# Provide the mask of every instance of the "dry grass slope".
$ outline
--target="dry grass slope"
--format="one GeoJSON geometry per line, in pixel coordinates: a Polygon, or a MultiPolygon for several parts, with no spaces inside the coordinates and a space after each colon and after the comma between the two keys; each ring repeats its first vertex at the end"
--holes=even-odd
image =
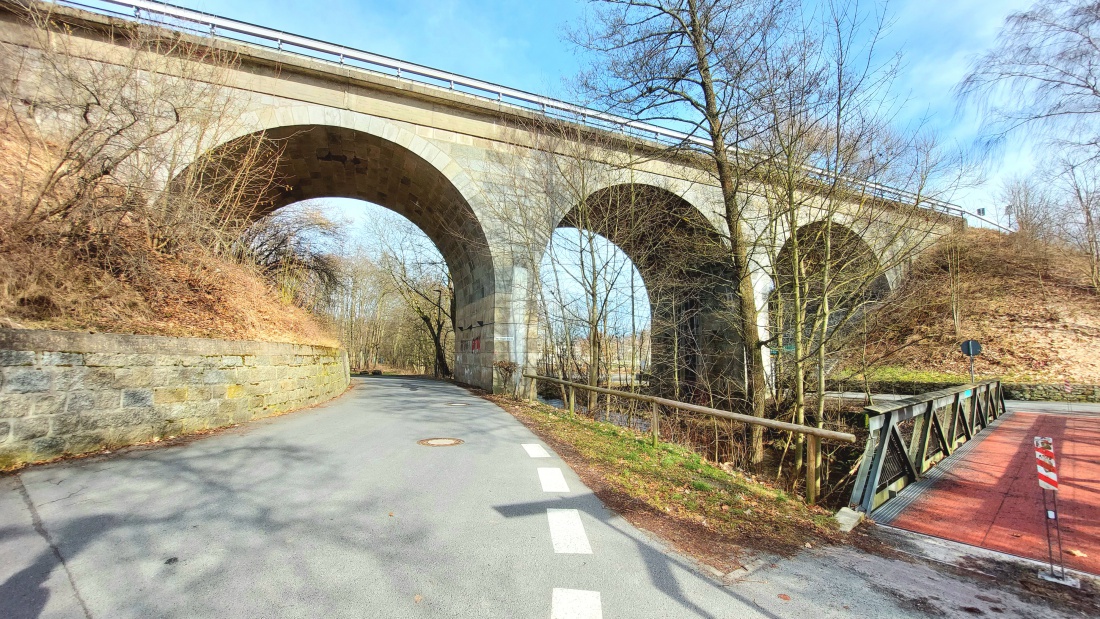
{"type": "Polygon", "coordinates": [[[914,265],[898,296],[903,300],[875,319],[882,335],[871,349],[878,354],[899,348],[879,377],[921,380],[967,375],[968,359],[959,352],[958,342],[970,338],[980,340],[984,350],[976,362],[976,372],[1017,382],[1063,382],[1100,384],[1100,298],[1088,285],[1085,258],[1044,243],[982,229],[970,229],[942,239],[914,265]],[[951,304],[950,248],[954,242],[959,249],[958,295],[961,309],[960,329],[956,333],[951,304]]]}
{"type": "MultiPolygon", "coordinates": [[[[0,219],[0,326],[269,341],[335,346],[337,342],[312,314],[286,301],[254,269],[187,244],[168,254],[150,247],[136,222],[123,216],[108,229],[71,231],[64,222],[47,222],[28,235],[12,235],[10,225],[18,215],[20,189],[52,167],[50,150],[26,143],[8,122],[0,122],[0,219]]],[[[109,204],[111,195],[98,198],[109,204]]]]}

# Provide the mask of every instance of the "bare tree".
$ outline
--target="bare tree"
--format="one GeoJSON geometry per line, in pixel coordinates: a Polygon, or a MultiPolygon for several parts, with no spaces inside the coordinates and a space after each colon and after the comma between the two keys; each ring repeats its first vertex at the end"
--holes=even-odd
{"type": "Polygon", "coordinates": [[[243,263],[255,265],[285,300],[311,310],[317,310],[333,295],[341,284],[341,271],[336,252],[341,241],[340,230],[336,223],[324,216],[318,205],[306,203],[294,206],[261,218],[241,233],[234,248],[234,256],[243,263]]]}
{"type": "Polygon", "coordinates": [[[1007,19],[993,48],[978,57],[956,91],[963,101],[974,101],[980,105],[991,144],[1003,143],[1006,137],[1028,127],[1035,128],[1029,136],[1046,136],[1041,141],[1086,152],[1088,159],[1100,156],[1100,73],[1100,39],[1097,28],[1100,23],[1100,4],[1094,0],[1042,0],[1028,10],[1012,14],[1007,19]]]}
{"type": "Polygon", "coordinates": [[[150,265],[173,255],[176,264],[200,265],[209,258],[229,259],[240,246],[240,235],[271,208],[280,145],[259,134],[237,142],[233,150],[207,152],[208,147],[238,134],[242,97],[222,87],[238,59],[198,37],[186,37],[148,25],[118,22],[94,27],[47,3],[25,3],[25,35],[19,44],[0,45],[0,64],[6,78],[0,86],[0,131],[7,163],[0,173],[0,262],[7,265],[2,306],[32,295],[49,296],[65,290],[73,301],[60,311],[71,316],[87,298],[101,296],[95,286],[136,287],[147,300],[164,294],[150,265]],[[19,263],[18,255],[39,255],[39,261],[19,263]]]}
{"type": "MultiPolygon", "coordinates": [[[[359,370],[372,370],[382,362],[383,343],[397,331],[394,319],[402,314],[403,299],[392,289],[392,278],[379,267],[372,256],[361,248],[356,248],[342,254],[339,259],[341,284],[328,299],[321,312],[330,318],[337,330],[339,339],[347,349],[352,368],[359,370]]],[[[389,359],[391,365],[398,365],[394,359],[389,359]]]]}
{"type": "Polygon", "coordinates": [[[17,237],[48,222],[68,222],[72,229],[104,226],[104,220],[140,219],[154,248],[165,247],[173,235],[201,233],[231,241],[268,203],[278,149],[259,140],[241,142],[228,163],[203,150],[233,132],[239,115],[239,100],[221,87],[237,58],[204,44],[140,24],[116,24],[105,32],[81,33],[80,26],[36,3],[27,7],[27,20],[37,38],[33,47],[2,46],[0,57],[9,76],[0,92],[7,108],[3,118],[5,132],[24,145],[22,155],[28,174],[22,174],[15,189],[4,196],[8,233],[17,237]],[[78,49],[80,35],[101,38],[113,51],[110,59],[89,59],[78,49]],[[173,178],[167,192],[160,189],[173,178]]]}
{"type": "Polygon", "coordinates": [[[1015,176],[1004,181],[999,196],[1000,201],[1003,205],[1004,211],[1010,222],[1016,229],[1016,233],[1031,240],[1049,240],[1054,227],[1052,219],[1056,210],[1055,201],[1051,191],[1038,177],[1029,177],[1015,176]]]}
{"type": "MultiPolygon", "coordinates": [[[[767,394],[755,296],[752,283],[751,202],[747,187],[753,180],[752,172],[761,160],[744,149],[759,130],[759,102],[763,94],[759,68],[789,6],[782,0],[599,0],[592,19],[572,35],[581,47],[596,53],[596,65],[581,78],[590,95],[610,109],[650,121],[683,127],[688,134],[702,138],[702,152],[714,163],[713,173],[722,193],[729,257],[736,273],[738,330],[747,352],[747,394],[753,415],[764,417],[767,394]]],[[[763,460],[763,435],[760,427],[753,427],[751,452],[753,463],[763,460]]],[[[695,149],[701,146],[693,140],[682,147],[695,149]]]]}
{"type": "Polygon", "coordinates": [[[406,307],[414,314],[429,337],[431,345],[433,374],[438,378],[452,377],[452,364],[454,329],[454,290],[448,266],[431,241],[409,221],[393,216],[374,221],[374,237],[382,244],[378,265],[392,280],[392,290],[402,298],[406,307]]]}
{"type": "MultiPolygon", "coordinates": [[[[629,259],[613,249],[608,240],[624,245],[633,260],[644,260],[651,248],[639,239],[651,238],[654,225],[644,213],[643,197],[633,181],[633,169],[640,158],[634,151],[634,144],[576,123],[544,121],[519,124],[514,146],[501,151],[494,159],[494,198],[488,208],[505,238],[513,262],[527,273],[525,294],[532,304],[529,311],[539,316],[540,335],[528,334],[528,339],[541,341],[552,362],[547,369],[566,379],[584,375],[586,383],[596,384],[611,373],[613,359],[611,341],[614,324],[627,311],[618,305],[629,296],[616,293],[631,279],[630,291],[641,288],[641,281],[632,281],[633,271],[629,259]]],[[[636,364],[637,350],[632,348],[631,358],[636,364]]],[[[631,334],[638,332],[634,323],[631,334]]]]}
{"type": "Polygon", "coordinates": [[[1100,154],[1100,3],[1090,0],[1047,0],[1008,17],[993,48],[977,58],[956,91],[962,102],[976,102],[983,116],[987,140],[992,145],[1003,145],[1009,137],[1016,137],[1037,147],[1060,195],[1052,200],[1016,182],[1007,197],[1021,232],[1040,224],[1044,218],[1062,220],[1057,234],[1065,244],[1084,253],[1089,263],[1089,279],[1094,290],[1098,289],[1097,233],[1092,189],[1096,184],[1096,163],[1100,154]]]}
{"type": "Polygon", "coordinates": [[[1057,178],[1065,196],[1061,211],[1063,215],[1061,229],[1065,238],[1070,246],[1084,254],[1087,260],[1088,269],[1087,276],[1093,292],[1100,292],[1100,161],[1094,159],[1078,163],[1064,158],[1060,163],[1060,169],[1057,178]]]}

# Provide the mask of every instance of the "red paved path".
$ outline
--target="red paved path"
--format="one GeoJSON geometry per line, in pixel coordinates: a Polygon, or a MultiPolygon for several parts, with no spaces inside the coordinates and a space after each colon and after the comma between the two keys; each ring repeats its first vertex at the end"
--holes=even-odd
{"type": "Polygon", "coordinates": [[[1046,561],[1047,557],[1041,494],[1037,484],[1033,442],[1035,436],[1053,437],[1057,457],[1059,480],[1058,502],[1066,567],[1100,575],[1100,417],[1078,417],[1016,412],[1002,421],[999,426],[928,490],[891,522],[892,526],[973,545],[1046,561]],[[1086,553],[1088,557],[1076,557],[1067,552],[1070,548],[1086,553]]]}

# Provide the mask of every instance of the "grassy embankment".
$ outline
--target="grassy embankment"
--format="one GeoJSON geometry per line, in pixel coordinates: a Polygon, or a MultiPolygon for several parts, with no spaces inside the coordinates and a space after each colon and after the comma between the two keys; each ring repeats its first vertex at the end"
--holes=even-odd
{"type": "MultiPolygon", "coordinates": [[[[969,382],[968,360],[957,347],[962,340],[977,339],[983,344],[982,354],[976,358],[975,371],[979,377],[998,377],[1010,382],[1100,384],[1100,360],[1094,352],[1100,349],[1100,299],[1088,283],[1086,258],[1068,248],[983,229],[968,229],[941,239],[915,262],[891,303],[873,319],[875,325],[867,356],[883,358],[867,375],[872,382],[969,382]]],[[[856,372],[853,384],[863,377],[856,372]]]]}

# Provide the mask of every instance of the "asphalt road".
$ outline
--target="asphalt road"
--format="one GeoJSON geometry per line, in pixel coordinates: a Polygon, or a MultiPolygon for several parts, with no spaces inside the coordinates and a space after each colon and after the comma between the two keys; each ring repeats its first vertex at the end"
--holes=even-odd
{"type": "MultiPolygon", "coordinates": [[[[568,467],[507,413],[455,386],[423,379],[372,378],[356,380],[354,390],[326,406],[246,425],[182,445],[137,450],[40,467],[0,478],[0,617],[124,618],[129,617],[572,617],[881,617],[922,616],[921,609],[908,604],[905,590],[889,592],[882,560],[843,549],[809,552],[725,586],[607,510],[568,467]],[[450,436],[466,442],[454,447],[425,447],[417,440],[450,436]]],[[[941,592],[955,586],[967,600],[985,589],[949,583],[930,569],[893,561],[897,581],[920,592],[931,583],[941,592]]]]}

